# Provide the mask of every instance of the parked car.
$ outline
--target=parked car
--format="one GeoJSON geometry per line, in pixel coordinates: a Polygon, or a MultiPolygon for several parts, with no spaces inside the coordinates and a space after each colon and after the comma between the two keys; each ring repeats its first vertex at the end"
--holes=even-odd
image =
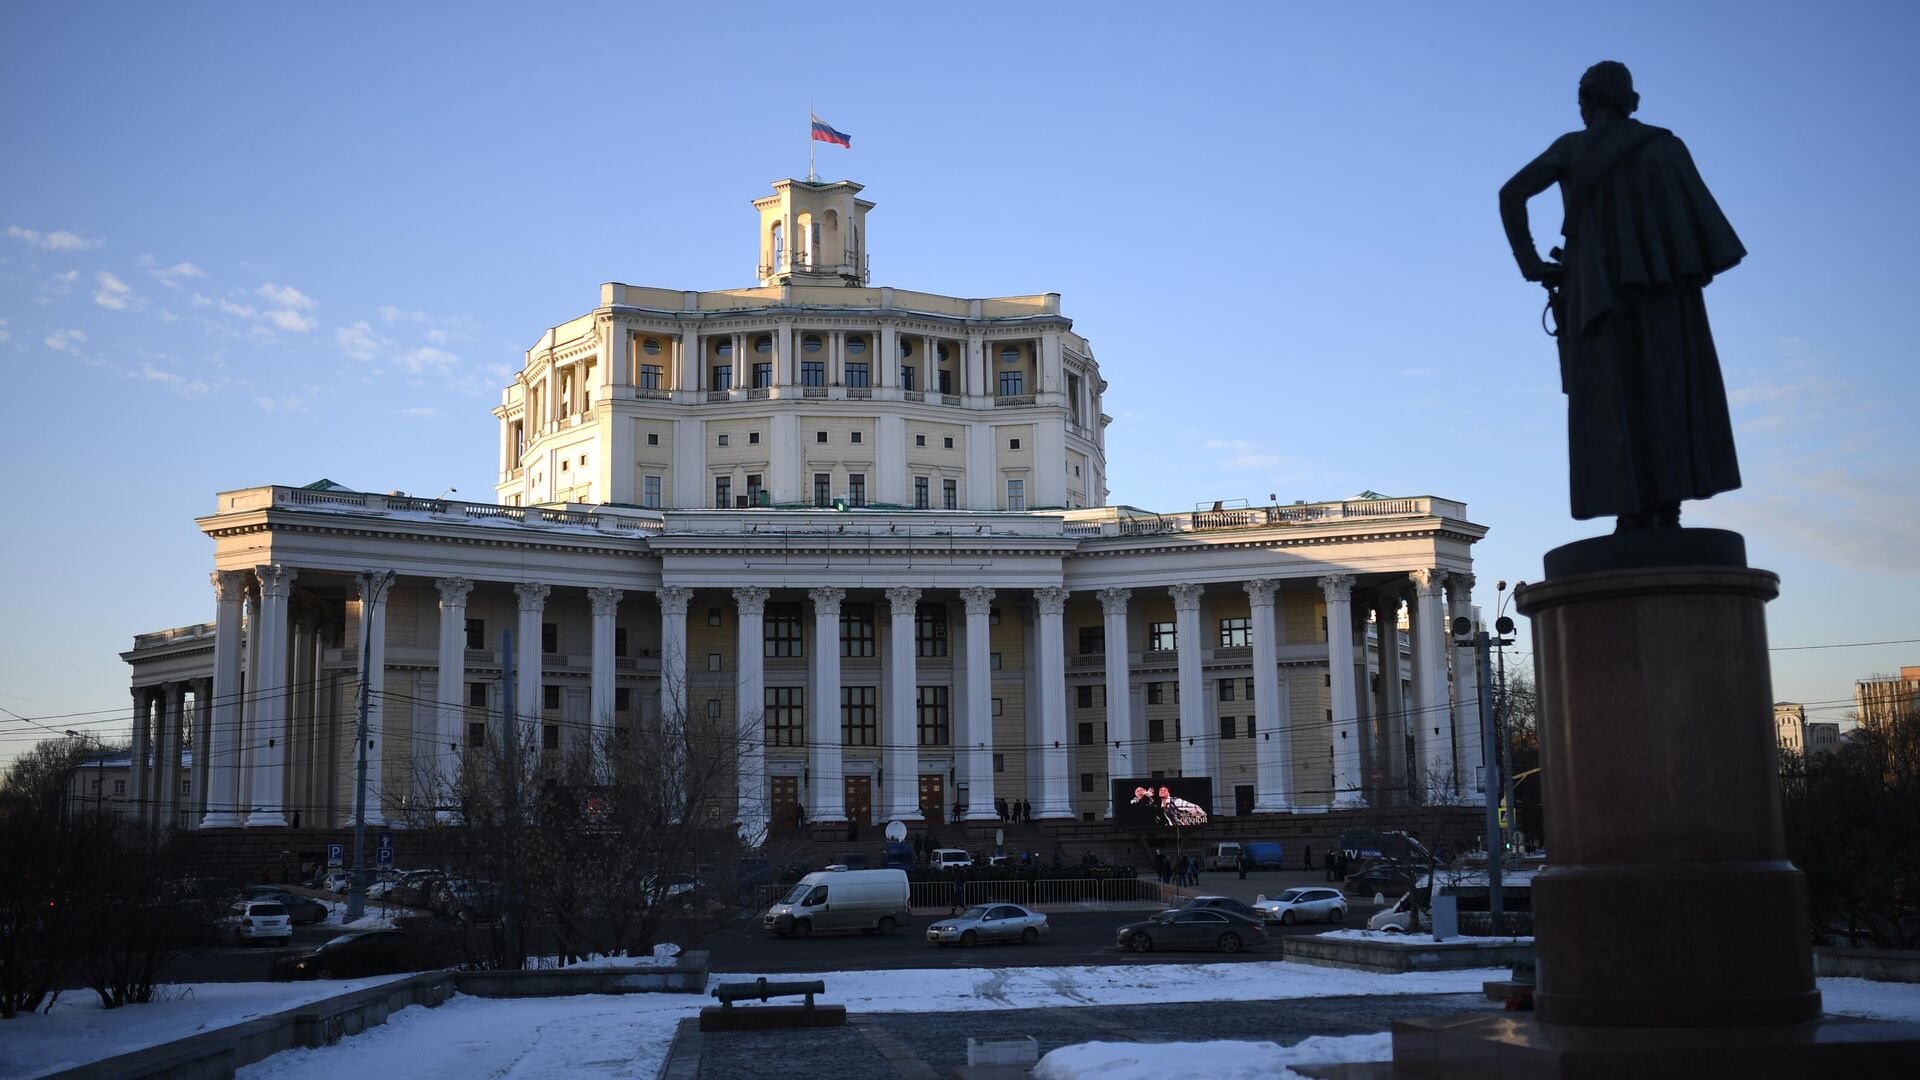
{"type": "Polygon", "coordinates": [[[292,926],[288,909],[278,902],[262,900],[243,900],[235,902],[226,923],[236,944],[249,945],[262,941],[277,942],[283,946],[292,944],[292,926]]]}
{"type": "Polygon", "coordinates": [[[391,902],[397,902],[393,894],[407,882],[439,872],[431,870],[383,870],[376,873],[370,880],[366,894],[368,899],[382,899],[391,902]]]}
{"type": "Polygon", "coordinates": [[[1284,849],[1280,843],[1268,841],[1253,841],[1244,845],[1243,849],[1254,869],[1288,869],[1284,857],[1284,849]]]}
{"type": "Polygon", "coordinates": [[[1268,921],[1290,925],[1300,921],[1324,921],[1330,923],[1341,923],[1347,911],[1347,902],[1341,892],[1331,887],[1305,887],[1289,889],[1272,898],[1259,896],[1252,907],[1268,921]]]}
{"type": "Polygon", "coordinates": [[[459,962],[458,952],[447,939],[404,930],[375,930],[345,934],[333,938],[317,949],[288,957],[275,967],[275,976],[284,979],[349,978],[437,969],[459,962]]]}
{"type": "Polygon", "coordinates": [[[285,907],[293,924],[325,922],[331,911],[324,902],[316,899],[283,891],[267,891],[246,896],[247,900],[278,903],[285,907]]]}
{"type": "Polygon", "coordinates": [[[1195,896],[1170,911],[1205,909],[1215,909],[1227,911],[1252,921],[1265,922],[1263,913],[1251,905],[1233,898],[1221,896],[1195,896]]]}
{"type": "Polygon", "coordinates": [[[1420,841],[1404,832],[1396,830],[1381,831],[1369,828],[1359,828],[1342,831],[1337,842],[1337,848],[1356,864],[1378,860],[1402,862],[1412,864],[1424,864],[1428,858],[1428,853],[1420,841]]]}
{"type": "Polygon", "coordinates": [[[964,869],[972,867],[973,861],[971,854],[964,849],[946,848],[938,848],[929,854],[928,863],[929,869],[941,870],[964,869]]]}
{"type": "Polygon", "coordinates": [[[332,871],[322,877],[317,887],[322,891],[342,895],[349,891],[352,875],[344,871],[332,871]]]}
{"type": "Polygon", "coordinates": [[[1265,944],[1267,937],[1263,924],[1220,909],[1185,909],[1159,913],[1144,921],[1123,925],[1116,932],[1116,944],[1135,952],[1146,952],[1158,949],[1217,949],[1222,952],[1235,953],[1246,947],[1265,944]]]}
{"type": "Polygon", "coordinates": [[[501,905],[501,888],[493,882],[448,878],[439,878],[432,883],[428,907],[437,914],[462,922],[490,922],[497,916],[501,905]]]}
{"type": "Polygon", "coordinates": [[[990,904],[972,907],[958,916],[941,919],[929,927],[927,937],[930,942],[943,947],[955,944],[967,947],[980,943],[999,941],[1034,944],[1049,931],[1046,915],[1017,904],[990,904]]]}
{"type": "Polygon", "coordinates": [[[1344,891],[1351,894],[1368,895],[1379,893],[1393,894],[1407,890],[1424,874],[1424,870],[1413,865],[1389,862],[1377,862],[1350,875],[1343,882],[1344,891]]]}
{"type": "Polygon", "coordinates": [[[889,933],[908,922],[910,913],[909,891],[906,873],[898,869],[820,871],[804,876],[781,901],[772,905],[763,917],[763,928],[781,937],[805,937],[816,931],[854,930],[889,933]]]}
{"type": "Polygon", "coordinates": [[[888,842],[884,848],[883,859],[886,868],[910,868],[916,865],[915,853],[911,844],[904,842],[888,842]]]}
{"type": "Polygon", "coordinates": [[[446,876],[442,871],[429,870],[410,873],[397,882],[386,892],[385,897],[388,901],[408,908],[425,909],[430,906],[433,884],[446,876]]]}

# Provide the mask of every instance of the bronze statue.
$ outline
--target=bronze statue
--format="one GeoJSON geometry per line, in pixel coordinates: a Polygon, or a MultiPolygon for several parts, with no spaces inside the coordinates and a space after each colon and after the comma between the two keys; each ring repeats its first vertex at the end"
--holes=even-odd
{"type": "Polygon", "coordinates": [[[1500,189],[1501,220],[1524,278],[1547,286],[1557,321],[1563,392],[1567,395],[1572,515],[1578,520],[1615,514],[1619,531],[1678,525],[1680,500],[1705,498],[1741,486],[1726,397],[1702,293],[1713,277],[1738,264],[1746,252],[1697,172],[1687,149],[1672,132],[1629,119],[1639,104],[1626,66],[1607,60],[1588,69],[1579,83],[1578,104],[1585,128],[1562,136],[1500,189]],[[1564,251],[1553,249],[1557,262],[1542,261],[1529,234],[1526,201],[1557,182],[1562,190],[1564,251]]]}

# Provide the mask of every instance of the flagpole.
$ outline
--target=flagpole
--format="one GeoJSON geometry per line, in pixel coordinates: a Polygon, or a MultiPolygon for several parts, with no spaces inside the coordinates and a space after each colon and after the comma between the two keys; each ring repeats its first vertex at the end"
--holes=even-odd
{"type": "Polygon", "coordinates": [[[808,182],[817,182],[817,173],[815,169],[815,152],[812,132],[813,114],[813,100],[809,98],[809,124],[808,133],[809,157],[808,182]]]}

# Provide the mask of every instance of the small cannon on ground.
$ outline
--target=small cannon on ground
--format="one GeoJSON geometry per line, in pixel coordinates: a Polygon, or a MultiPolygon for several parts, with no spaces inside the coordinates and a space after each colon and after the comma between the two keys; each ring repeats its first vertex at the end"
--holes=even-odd
{"type": "Polygon", "coordinates": [[[815,995],[825,993],[824,981],[819,979],[772,982],[763,977],[750,982],[721,983],[711,988],[710,995],[719,1000],[720,1006],[706,1006],[701,1009],[699,1027],[703,1031],[711,1031],[838,1026],[846,1024],[846,1011],[843,1005],[830,1004],[815,1006],[815,995]],[[805,1000],[803,1005],[766,1005],[737,1009],[733,1007],[736,1001],[766,1001],[772,997],[803,996],[805,1000]]]}

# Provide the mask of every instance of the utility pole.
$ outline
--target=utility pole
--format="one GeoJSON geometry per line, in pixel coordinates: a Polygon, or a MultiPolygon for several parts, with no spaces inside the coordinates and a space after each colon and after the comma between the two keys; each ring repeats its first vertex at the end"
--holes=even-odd
{"type": "MultiPolygon", "coordinates": [[[[1468,617],[1454,619],[1452,629],[1457,644],[1471,644],[1475,650],[1479,685],[1478,701],[1482,730],[1483,755],[1488,768],[1493,767],[1498,748],[1489,689],[1492,676],[1491,646],[1496,641],[1503,646],[1511,641],[1504,637],[1495,639],[1483,630],[1475,632],[1468,617]]],[[[1500,786],[1496,783],[1486,783],[1484,787],[1485,822],[1489,899],[1489,908],[1496,932],[1504,928],[1502,876],[1504,853],[1498,807],[1500,786]]],[[[1503,635],[1512,632],[1512,621],[1503,616],[1496,621],[1496,630],[1503,635]]]]}
{"type": "Polygon", "coordinates": [[[364,916],[367,882],[365,859],[365,816],[367,795],[370,687],[369,656],[372,618],[383,616],[383,600],[374,601],[367,598],[384,596],[392,571],[363,575],[363,600],[360,622],[359,664],[360,672],[357,709],[356,791],[355,796],[353,874],[344,921],[351,922],[364,916]],[[371,584],[375,578],[385,579],[377,585],[371,584]]]}
{"type": "Polygon", "coordinates": [[[502,748],[498,757],[503,813],[499,836],[510,845],[508,871],[501,875],[504,891],[502,916],[507,941],[517,961],[523,954],[520,948],[517,882],[519,863],[516,855],[520,822],[515,664],[514,631],[503,630],[501,649],[502,687],[502,748]]]}

